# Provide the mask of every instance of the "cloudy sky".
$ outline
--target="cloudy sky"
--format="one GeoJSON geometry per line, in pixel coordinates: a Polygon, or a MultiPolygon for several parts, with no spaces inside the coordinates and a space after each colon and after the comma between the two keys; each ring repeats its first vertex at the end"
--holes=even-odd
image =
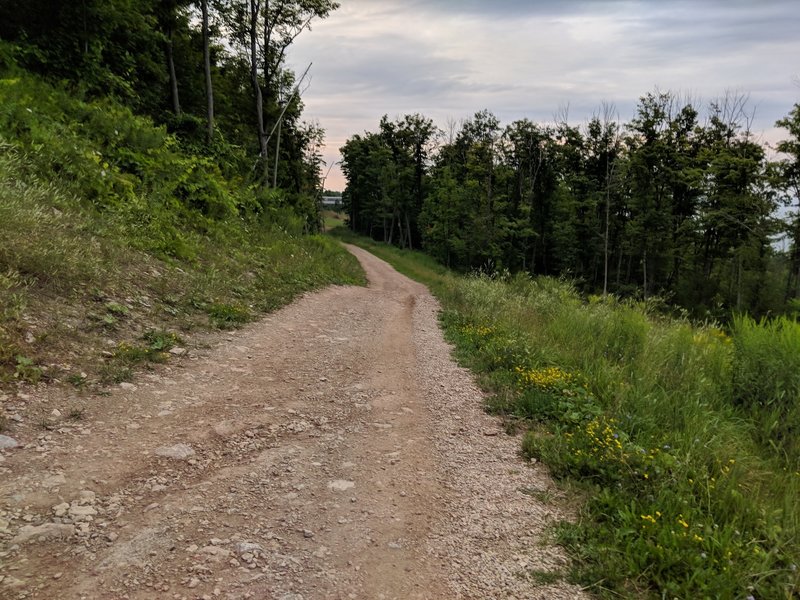
{"type": "MultiPolygon", "coordinates": [[[[505,124],[521,117],[544,123],[568,106],[569,120],[577,125],[589,119],[603,101],[615,104],[622,122],[632,118],[638,98],[653,89],[672,90],[703,104],[730,91],[749,95],[749,107],[755,111],[753,130],[769,142],[781,138],[773,123],[787,114],[800,95],[800,0],[340,0],[342,6],[326,20],[318,22],[292,46],[289,64],[299,73],[312,61],[311,84],[304,95],[306,119],[316,120],[327,132],[325,158],[329,165],[339,160],[339,147],[353,134],[376,129],[380,116],[421,112],[441,126],[487,107],[505,124]]],[[[343,189],[345,183],[336,165],[326,181],[329,189],[343,189]]]]}

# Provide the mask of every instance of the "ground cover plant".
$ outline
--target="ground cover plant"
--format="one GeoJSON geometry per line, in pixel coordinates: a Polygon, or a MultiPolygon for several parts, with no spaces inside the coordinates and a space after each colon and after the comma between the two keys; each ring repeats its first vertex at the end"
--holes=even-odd
{"type": "Polygon", "coordinates": [[[236,174],[241,151],[219,140],[212,155],[192,153],[162,127],[110,99],[86,101],[12,65],[0,65],[0,379],[3,384],[57,379],[71,382],[82,389],[95,383],[115,383],[132,377],[133,370],[163,359],[170,345],[189,331],[239,326],[311,289],[333,283],[362,283],[364,275],[354,258],[331,239],[307,233],[307,222],[293,211],[280,190],[264,190],[236,174]],[[153,331],[164,332],[150,340],[153,331]]]}
{"type": "Polygon", "coordinates": [[[665,316],[652,304],[621,302],[612,297],[582,298],[570,283],[547,278],[480,276],[454,277],[421,262],[411,253],[378,245],[378,254],[417,278],[430,283],[443,304],[442,323],[459,359],[477,372],[490,395],[486,408],[504,416],[510,429],[524,431],[521,453],[544,462],[561,482],[583,499],[578,522],[561,524],[555,533],[576,560],[569,576],[602,597],[725,598],[758,599],[795,597],[800,589],[797,494],[800,490],[800,455],[796,446],[800,325],[788,319],[758,322],[746,317],[736,318],[728,330],[665,316]]]}

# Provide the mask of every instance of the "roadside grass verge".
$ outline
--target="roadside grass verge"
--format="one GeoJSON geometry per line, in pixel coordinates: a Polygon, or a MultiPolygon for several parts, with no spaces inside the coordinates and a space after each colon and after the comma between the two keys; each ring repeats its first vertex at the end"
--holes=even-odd
{"type": "Polygon", "coordinates": [[[418,251],[401,250],[394,246],[377,242],[365,237],[359,236],[346,227],[339,227],[329,232],[329,235],[345,243],[349,243],[364,248],[376,256],[388,262],[399,272],[427,286],[434,291],[442,292],[456,278],[450,271],[428,255],[418,251]]]}
{"type": "MultiPolygon", "coordinates": [[[[0,382],[64,379],[85,371],[87,381],[107,383],[131,378],[133,364],[119,367],[117,345],[137,342],[148,330],[167,329],[176,333],[210,328],[236,328],[291,301],[302,292],[331,284],[362,284],[366,281],[357,261],[335,242],[323,236],[307,236],[267,222],[220,223],[202,235],[188,228],[181,232],[193,247],[193,258],[166,257],[141,248],[142,242],[130,220],[109,211],[101,214],[82,208],[55,185],[24,177],[18,164],[22,157],[9,150],[0,155],[0,266],[0,382]],[[19,365],[31,361],[38,371],[19,365]]],[[[141,366],[154,362],[150,357],[137,363],[141,366]]]]}
{"type": "MultiPolygon", "coordinates": [[[[800,505],[800,467],[797,443],[800,358],[800,325],[785,319],[757,323],[746,317],[737,318],[726,332],[713,324],[699,325],[661,315],[650,305],[597,297],[583,299],[569,283],[546,278],[456,277],[442,273],[410,253],[386,248],[379,254],[407,274],[431,285],[443,305],[442,324],[460,362],[473,369],[489,395],[487,409],[505,417],[510,429],[524,430],[521,452],[546,464],[555,477],[584,500],[577,523],[560,523],[555,534],[576,561],[569,577],[603,598],[795,598],[800,592],[800,505]]],[[[372,251],[374,242],[356,242],[372,251]]]]}
{"type": "Polygon", "coordinates": [[[336,228],[345,227],[345,217],[343,213],[330,210],[323,210],[321,214],[323,221],[325,232],[329,232],[336,228]]]}

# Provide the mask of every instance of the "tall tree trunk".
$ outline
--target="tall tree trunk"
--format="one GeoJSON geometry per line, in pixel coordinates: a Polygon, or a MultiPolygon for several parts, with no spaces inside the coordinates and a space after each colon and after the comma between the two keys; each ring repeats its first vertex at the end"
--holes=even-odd
{"type": "Polygon", "coordinates": [[[264,4],[263,37],[263,42],[264,62],[262,67],[263,69],[263,77],[266,94],[269,94],[270,90],[272,75],[269,58],[269,49],[272,44],[271,36],[272,30],[272,25],[270,22],[270,0],[263,0],[264,4]]]}
{"type": "Polygon", "coordinates": [[[388,239],[387,241],[389,245],[391,245],[393,241],[394,230],[395,222],[395,214],[393,211],[392,215],[391,222],[389,229],[388,239]]]}
{"type": "Polygon", "coordinates": [[[397,223],[398,229],[398,237],[399,245],[401,249],[405,249],[406,244],[405,241],[405,232],[404,228],[402,224],[402,215],[398,215],[397,223]]]}
{"type": "Polygon", "coordinates": [[[742,296],[742,263],[741,248],[738,254],[739,254],[737,262],[737,271],[736,294],[736,303],[737,311],[741,312],[742,296]]]}
{"type": "Polygon", "coordinates": [[[258,0],[250,0],[250,43],[251,81],[254,93],[254,99],[257,122],[257,132],[260,150],[260,156],[262,164],[262,177],[263,185],[268,186],[268,153],[265,129],[264,125],[263,104],[263,97],[261,87],[258,80],[258,65],[257,34],[258,18],[260,6],[258,0]]]}
{"type": "Polygon", "coordinates": [[[644,300],[646,301],[648,297],[648,284],[647,261],[647,248],[645,247],[643,254],[643,258],[642,262],[643,264],[643,292],[644,300]]]}
{"type": "Polygon", "coordinates": [[[608,171],[608,166],[607,168],[606,192],[605,219],[604,246],[604,272],[603,295],[607,295],[608,291],[609,259],[609,241],[610,219],[610,193],[608,171]]]}
{"type": "MultiPolygon", "coordinates": [[[[263,72],[264,98],[268,106],[272,106],[272,81],[275,74],[273,70],[270,58],[270,49],[273,45],[272,34],[274,23],[271,22],[270,7],[270,0],[263,0],[263,33],[262,40],[264,57],[264,61],[262,67],[263,72]]],[[[277,125],[277,141],[276,145],[273,178],[273,187],[277,187],[277,171],[279,160],[279,151],[281,132],[281,122],[279,121],[277,125]]],[[[277,12],[282,12],[282,7],[284,0],[279,0],[277,8],[277,12]]],[[[268,118],[264,120],[264,132],[266,135],[267,129],[266,122],[268,118]]],[[[268,145],[269,140],[265,138],[264,148],[268,145]]],[[[275,132],[274,125],[270,131],[275,132]]]]}
{"type": "Polygon", "coordinates": [[[450,248],[449,225],[449,221],[445,221],[445,241],[446,247],[446,265],[448,269],[451,268],[451,252],[450,248]]]}
{"type": "Polygon", "coordinates": [[[182,113],[179,98],[179,93],[175,66],[173,52],[173,31],[171,27],[168,33],[168,38],[165,45],[169,74],[173,111],[176,116],[180,117],[182,113]]]}
{"type": "Polygon", "coordinates": [[[626,284],[630,284],[631,283],[632,273],[632,264],[633,252],[631,251],[628,255],[627,267],[626,278],[626,284]]]}
{"type": "Polygon", "coordinates": [[[794,297],[796,298],[800,298],[800,263],[797,267],[797,271],[795,280],[795,284],[794,297]]]}
{"type": "Polygon", "coordinates": [[[280,152],[281,138],[282,120],[278,122],[277,129],[277,135],[275,153],[274,167],[273,174],[273,188],[277,188],[277,181],[279,161],[280,152]]]}
{"type": "Polygon", "coordinates": [[[787,271],[786,286],[784,296],[784,303],[788,302],[792,297],[793,284],[794,274],[794,266],[790,261],[787,271]]]}
{"type": "Polygon", "coordinates": [[[211,75],[210,44],[209,19],[208,10],[208,0],[202,0],[201,4],[202,14],[203,51],[204,55],[204,64],[206,91],[207,107],[207,138],[208,144],[212,142],[214,135],[214,108],[213,89],[211,75]]]}
{"type": "Polygon", "coordinates": [[[87,55],[89,51],[89,43],[88,34],[87,19],[86,0],[82,0],[82,14],[83,36],[83,51],[84,55],[87,55]]]}

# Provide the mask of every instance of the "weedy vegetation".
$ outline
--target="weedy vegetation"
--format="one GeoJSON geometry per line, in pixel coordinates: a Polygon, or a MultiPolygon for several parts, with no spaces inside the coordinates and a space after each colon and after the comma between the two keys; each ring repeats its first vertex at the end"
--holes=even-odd
{"type": "Polygon", "coordinates": [[[663,315],[656,303],[621,302],[611,296],[582,298],[568,281],[522,276],[453,276],[407,252],[365,241],[365,245],[409,275],[431,284],[443,305],[442,323],[460,361],[474,370],[489,394],[487,409],[506,418],[522,435],[521,454],[544,462],[565,487],[582,499],[578,521],[558,524],[555,535],[575,559],[569,578],[605,598],[793,598],[800,592],[800,505],[800,462],[798,404],[800,393],[800,325],[787,318],[757,321],[741,315],[724,328],[663,315]]]}
{"type": "Polygon", "coordinates": [[[280,190],[263,189],[243,179],[245,151],[220,140],[201,154],[194,154],[161,126],[110,99],[82,100],[79,94],[60,89],[6,61],[0,44],[0,331],[0,383],[35,382],[47,376],[66,380],[80,388],[98,382],[116,382],[130,378],[134,369],[163,359],[178,336],[210,327],[234,328],[289,302],[301,292],[332,283],[363,283],[364,276],[356,260],[331,239],[307,233],[308,221],[298,216],[280,190]]]}

